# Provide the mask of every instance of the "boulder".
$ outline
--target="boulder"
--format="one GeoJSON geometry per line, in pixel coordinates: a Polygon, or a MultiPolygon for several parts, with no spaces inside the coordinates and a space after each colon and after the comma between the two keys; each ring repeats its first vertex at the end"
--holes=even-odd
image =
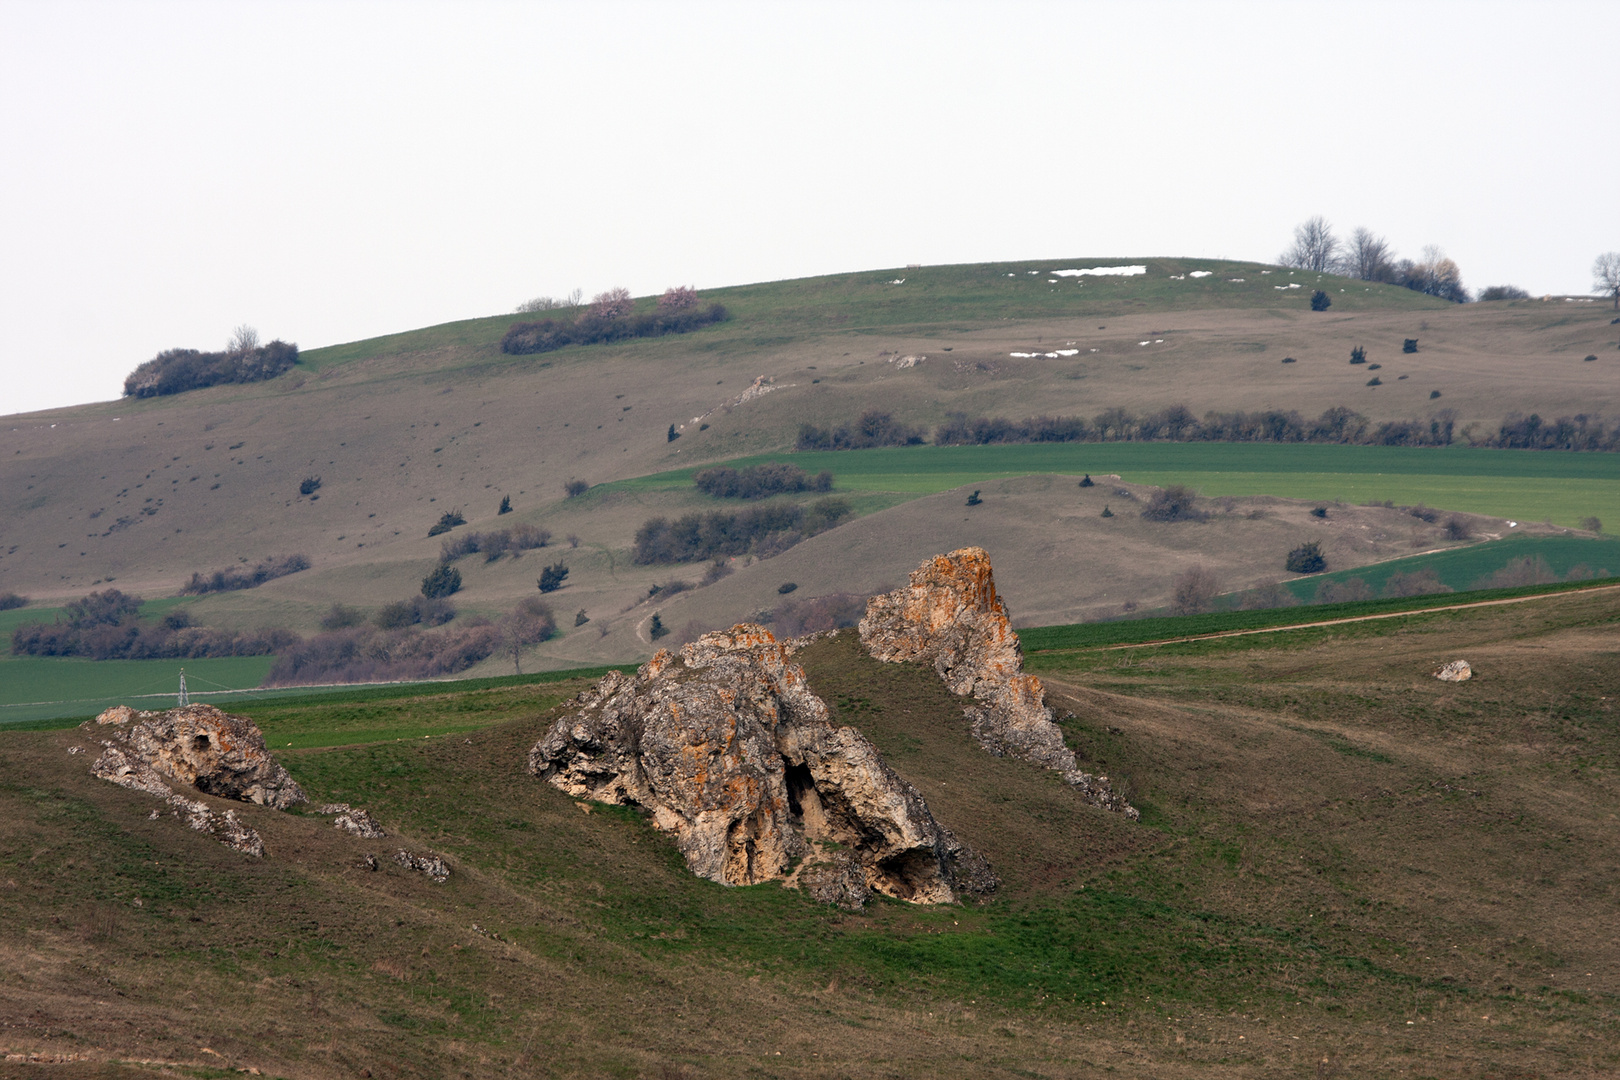
{"type": "Polygon", "coordinates": [[[159,712],[138,712],[121,705],[99,715],[96,723],[114,728],[102,754],[90,771],[102,779],[167,798],[177,786],[224,798],[282,809],[307,801],[299,786],[269,753],[261,732],[250,719],[225,713],[209,704],[193,704],[159,712]]]}
{"type": "Polygon", "coordinates": [[[854,728],[836,726],[787,646],[758,625],[740,624],[727,631],[707,634],[675,655],[662,649],[633,676],[612,672],[578,697],[530,752],[529,771],[576,798],[645,808],[657,828],[672,835],[693,873],[727,885],[745,885],[791,878],[796,865],[827,848],[848,852],[848,858],[813,874],[813,894],[858,907],[869,890],[912,902],[947,903],[961,893],[986,893],[999,884],[987,863],[936,821],[919,793],[890,769],[870,742],[854,728]]]}
{"type": "Polygon", "coordinates": [[[1469,680],[1472,676],[1472,671],[1468,662],[1464,660],[1455,660],[1447,663],[1433,673],[1434,677],[1442,681],[1453,682],[1459,682],[1469,680]]]}
{"type": "Polygon", "coordinates": [[[1107,778],[1081,772],[1044,700],[1044,690],[1038,678],[1023,672],[1021,645],[995,587],[988,553],[982,548],[968,547],[929,559],[910,575],[909,586],[871,599],[859,627],[861,640],[871,656],[883,662],[913,662],[931,664],[952,693],[971,697],[975,703],[964,708],[973,737],[989,754],[1019,758],[1055,770],[1092,804],[1138,819],[1139,813],[1111,788],[1107,778]]]}

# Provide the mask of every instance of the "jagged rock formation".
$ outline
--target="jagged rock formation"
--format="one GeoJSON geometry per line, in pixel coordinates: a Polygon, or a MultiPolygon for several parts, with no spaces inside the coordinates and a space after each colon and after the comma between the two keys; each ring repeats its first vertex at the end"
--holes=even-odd
{"type": "Polygon", "coordinates": [[[959,893],[988,893],[998,882],[986,863],[934,819],[920,794],[886,765],[874,747],[855,728],[837,728],[784,644],[762,627],[742,623],[727,631],[707,634],[674,656],[662,649],[632,677],[613,671],[580,696],[530,752],[529,771],[577,798],[645,807],[658,828],[673,835],[693,872],[718,882],[740,886],[778,879],[805,885],[820,899],[853,907],[865,902],[867,889],[912,902],[950,902],[959,893]],[[830,840],[841,846],[829,859],[822,846],[830,840]],[[790,879],[799,860],[802,882],[790,879]]]}
{"type": "MultiPolygon", "coordinates": [[[[450,868],[440,856],[430,854],[417,856],[405,849],[398,849],[394,855],[394,861],[407,870],[414,870],[424,874],[437,884],[442,884],[447,881],[451,873],[450,868]]],[[[374,857],[368,855],[367,859],[374,862],[374,857]]]]}
{"type": "Polygon", "coordinates": [[[385,838],[387,834],[366,810],[352,807],[346,803],[332,803],[321,806],[316,812],[324,816],[334,816],[333,827],[365,839],[385,838]]]}
{"type": "Polygon", "coordinates": [[[158,712],[138,712],[126,706],[113,707],[97,717],[97,724],[114,728],[105,750],[92,767],[92,774],[120,785],[166,797],[172,794],[171,783],[215,796],[282,809],[308,800],[298,785],[268,752],[262,733],[250,719],[225,713],[211,705],[195,704],[158,712]]]}
{"type": "MultiPolygon", "coordinates": [[[[97,725],[115,729],[103,741],[104,751],[91,768],[93,776],[162,798],[169,805],[171,816],[235,849],[254,856],[263,856],[263,842],[255,830],[237,818],[233,809],[216,814],[206,803],[175,793],[171,784],[212,795],[283,809],[306,800],[300,788],[268,752],[262,734],[248,718],[226,714],[212,706],[199,704],[158,712],[139,712],[127,706],[116,706],[97,716],[97,725]]],[[[152,819],[162,814],[154,809],[152,819]]]]}
{"type": "Polygon", "coordinates": [[[988,553],[982,548],[968,547],[929,559],[911,574],[909,586],[871,599],[858,631],[871,656],[883,662],[918,662],[931,664],[952,693],[973,697],[975,704],[965,709],[974,739],[992,755],[1016,757],[1056,770],[1092,804],[1138,819],[1139,813],[1112,789],[1106,777],[1094,777],[1080,770],[1045,702],[1040,679],[1023,672],[1021,645],[996,592],[988,553]]]}
{"type": "Polygon", "coordinates": [[[1455,660],[1447,663],[1433,673],[1434,677],[1442,681],[1455,682],[1466,681],[1472,677],[1471,665],[1466,660],[1455,660]]]}

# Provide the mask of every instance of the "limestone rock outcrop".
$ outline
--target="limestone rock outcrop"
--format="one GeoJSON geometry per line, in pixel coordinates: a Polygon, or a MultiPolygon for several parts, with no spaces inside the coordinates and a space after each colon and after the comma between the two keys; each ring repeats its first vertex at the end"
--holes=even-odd
{"type": "Polygon", "coordinates": [[[530,752],[529,771],[577,798],[645,807],[657,828],[671,834],[693,873],[729,885],[794,879],[795,865],[814,895],[829,902],[858,907],[870,890],[913,902],[949,902],[961,893],[989,893],[998,883],[986,862],[936,821],[919,793],[890,769],[860,731],[835,725],[786,645],[758,625],[740,624],[728,631],[706,634],[674,655],[662,649],[633,676],[612,672],[577,698],[530,752]]]}
{"type": "Polygon", "coordinates": [[[167,798],[174,785],[225,798],[283,809],[308,800],[295,781],[269,753],[262,734],[252,720],[223,712],[208,704],[194,704],[159,712],[138,712],[123,705],[108,710],[96,719],[99,725],[112,727],[111,738],[104,740],[105,750],[90,771],[102,779],[167,798]]]}
{"type": "Polygon", "coordinates": [[[1017,757],[1056,771],[1092,804],[1138,819],[1139,813],[1114,791],[1106,778],[1081,772],[1044,700],[1044,690],[1038,678],[1023,672],[1021,645],[995,587],[989,556],[983,548],[967,547],[927,560],[911,574],[908,587],[871,598],[859,628],[861,640],[871,656],[881,661],[930,663],[951,691],[975,700],[965,711],[975,740],[992,755],[1017,757]]]}
{"type": "Polygon", "coordinates": [[[1464,660],[1453,660],[1443,665],[1433,673],[1434,677],[1442,681],[1453,682],[1459,682],[1469,680],[1473,674],[1470,664],[1464,660]]]}

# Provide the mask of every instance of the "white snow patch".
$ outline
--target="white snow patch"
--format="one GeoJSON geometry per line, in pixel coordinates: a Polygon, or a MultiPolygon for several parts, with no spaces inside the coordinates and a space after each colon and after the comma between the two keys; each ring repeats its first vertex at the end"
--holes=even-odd
{"type": "Polygon", "coordinates": [[[1263,270],[1259,272],[1263,275],[1269,275],[1273,271],[1263,270]]]}
{"type": "Polygon", "coordinates": [[[894,364],[899,369],[915,367],[927,359],[926,355],[907,355],[900,357],[894,357],[890,358],[889,362],[894,364]]]}
{"type": "Polygon", "coordinates": [[[1228,279],[1229,283],[1244,283],[1245,279],[1243,278],[1235,278],[1231,279],[1228,279]]]}
{"type": "Polygon", "coordinates": [[[1210,271],[1193,271],[1186,275],[1195,278],[1200,278],[1210,276],[1214,273],[1210,271]]]}
{"type": "Polygon", "coordinates": [[[1163,343],[1165,339],[1154,339],[1154,343],[1163,343]]]}
{"type": "Polygon", "coordinates": [[[1144,264],[1124,266],[1062,269],[1051,271],[1051,275],[1055,277],[1107,276],[1132,276],[1143,275],[1148,271],[1144,264]]]}
{"type": "Polygon", "coordinates": [[[1146,340],[1138,342],[1139,346],[1146,346],[1151,344],[1151,341],[1146,340]]]}
{"type": "Polygon", "coordinates": [[[1183,274],[1184,275],[1170,275],[1170,280],[1185,280],[1187,275],[1183,274]]]}
{"type": "Polygon", "coordinates": [[[1507,524],[1509,528],[1516,528],[1518,523],[1515,521],[1508,521],[1507,524]]]}
{"type": "Polygon", "coordinates": [[[905,278],[890,280],[887,284],[896,285],[900,285],[905,283],[905,278]]]}
{"type": "Polygon", "coordinates": [[[1047,352],[1010,352],[1009,356],[1015,358],[1047,358],[1052,359],[1077,355],[1080,351],[1074,347],[1047,352]]]}

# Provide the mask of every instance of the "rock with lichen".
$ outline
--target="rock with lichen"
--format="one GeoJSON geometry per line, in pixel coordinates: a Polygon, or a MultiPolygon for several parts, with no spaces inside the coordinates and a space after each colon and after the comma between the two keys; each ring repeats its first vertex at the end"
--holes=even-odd
{"type": "Polygon", "coordinates": [[[529,753],[529,771],[574,797],[645,808],[657,828],[671,835],[693,873],[728,885],[792,879],[797,864],[828,846],[848,853],[829,874],[814,873],[812,892],[857,907],[871,890],[912,902],[950,902],[960,893],[986,893],[998,883],[986,862],[937,822],[919,793],[889,768],[872,744],[854,728],[836,726],[787,647],[760,625],[740,624],[727,631],[707,634],[675,655],[663,649],[631,676],[613,671],[580,696],[529,753]]]}
{"type": "Polygon", "coordinates": [[[215,796],[282,809],[308,801],[296,782],[270,754],[260,729],[246,717],[228,714],[211,705],[194,704],[158,712],[138,712],[125,706],[109,709],[96,719],[98,725],[111,727],[104,751],[90,770],[96,776],[127,787],[166,797],[178,786],[215,796]]]}
{"type": "Polygon", "coordinates": [[[858,630],[870,655],[882,662],[913,662],[931,665],[952,692],[974,700],[964,708],[974,739],[992,755],[1018,758],[1055,770],[1089,802],[1135,819],[1140,816],[1110,785],[1107,778],[1084,773],[1064,741],[1039,679],[1024,672],[1021,645],[996,589],[988,553],[982,548],[968,547],[929,559],[912,573],[907,587],[871,598],[858,630]]]}

